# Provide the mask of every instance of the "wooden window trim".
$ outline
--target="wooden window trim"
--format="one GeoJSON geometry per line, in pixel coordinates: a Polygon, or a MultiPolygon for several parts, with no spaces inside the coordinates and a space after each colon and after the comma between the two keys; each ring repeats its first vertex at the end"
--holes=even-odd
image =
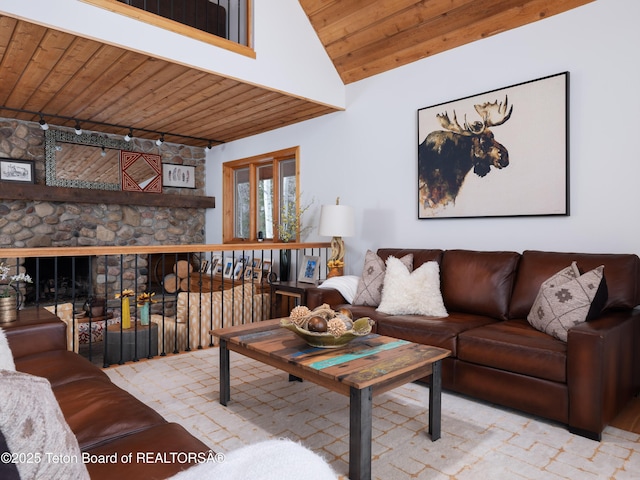
{"type": "Polygon", "coordinates": [[[180,23],[176,21],[160,16],[120,2],[116,0],[80,0],[86,3],[156,26],[160,28],[192,38],[251,58],[256,58],[256,52],[251,46],[253,42],[252,0],[246,0],[247,4],[247,42],[249,46],[246,46],[180,23]]]}
{"type": "MultiPolygon", "coordinates": [[[[299,215],[300,207],[300,181],[299,158],[300,147],[299,146],[242,159],[226,162],[222,164],[223,190],[223,232],[222,239],[225,244],[239,243],[248,241],[257,242],[257,221],[255,213],[257,209],[257,201],[254,189],[257,179],[257,166],[273,164],[273,194],[274,198],[273,202],[274,214],[279,217],[280,213],[280,172],[279,165],[280,161],[294,159],[295,163],[296,198],[296,211],[299,215]],[[247,167],[250,169],[251,194],[250,199],[250,239],[242,239],[234,237],[235,209],[234,172],[238,169],[247,167]]],[[[265,239],[265,242],[273,242],[277,239],[265,239]]],[[[297,242],[300,238],[300,232],[298,231],[296,237],[297,242]]]]}

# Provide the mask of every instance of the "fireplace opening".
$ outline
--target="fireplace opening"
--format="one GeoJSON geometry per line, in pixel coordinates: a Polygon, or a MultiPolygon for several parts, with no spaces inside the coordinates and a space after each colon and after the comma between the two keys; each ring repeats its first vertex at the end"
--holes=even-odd
{"type": "Polygon", "coordinates": [[[25,271],[33,278],[33,284],[26,284],[25,305],[73,299],[81,300],[87,298],[91,292],[91,257],[82,257],[52,257],[26,258],[24,262],[25,271]]]}

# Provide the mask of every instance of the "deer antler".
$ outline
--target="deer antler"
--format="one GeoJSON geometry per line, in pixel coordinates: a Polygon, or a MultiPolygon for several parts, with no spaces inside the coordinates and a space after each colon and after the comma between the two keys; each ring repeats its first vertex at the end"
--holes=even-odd
{"type": "Polygon", "coordinates": [[[497,99],[494,103],[488,102],[474,106],[478,114],[482,117],[485,127],[486,128],[493,126],[499,126],[506,122],[510,117],[514,107],[508,105],[508,96],[505,95],[505,103],[498,103],[497,99]]]}

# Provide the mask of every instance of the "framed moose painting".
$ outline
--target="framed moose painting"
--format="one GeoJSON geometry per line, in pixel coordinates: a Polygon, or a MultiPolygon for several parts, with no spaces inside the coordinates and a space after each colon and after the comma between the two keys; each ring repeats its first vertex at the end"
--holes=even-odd
{"type": "Polygon", "coordinates": [[[559,74],[424,108],[418,110],[418,219],[547,215],[568,215],[568,88],[569,72],[559,74]]]}

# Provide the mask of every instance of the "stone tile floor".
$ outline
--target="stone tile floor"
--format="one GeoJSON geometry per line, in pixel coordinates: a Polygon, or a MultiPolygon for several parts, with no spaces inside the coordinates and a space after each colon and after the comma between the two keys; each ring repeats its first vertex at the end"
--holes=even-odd
{"type": "MultiPolygon", "coordinates": [[[[432,443],[426,432],[428,388],[420,384],[409,384],[374,398],[372,460],[373,478],[389,480],[419,479],[476,480],[480,478],[501,479],[640,479],[640,435],[609,427],[605,431],[601,443],[570,434],[563,426],[445,392],[442,403],[442,439],[432,443]]],[[[227,408],[219,405],[218,350],[214,348],[106,368],[105,372],[119,385],[155,409],[168,420],[178,422],[218,452],[224,453],[258,441],[285,437],[299,442],[323,456],[343,479],[348,472],[348,398],[308,382],[289,382],[287,373],[231,352],[231,401],[227,408]]]]}

